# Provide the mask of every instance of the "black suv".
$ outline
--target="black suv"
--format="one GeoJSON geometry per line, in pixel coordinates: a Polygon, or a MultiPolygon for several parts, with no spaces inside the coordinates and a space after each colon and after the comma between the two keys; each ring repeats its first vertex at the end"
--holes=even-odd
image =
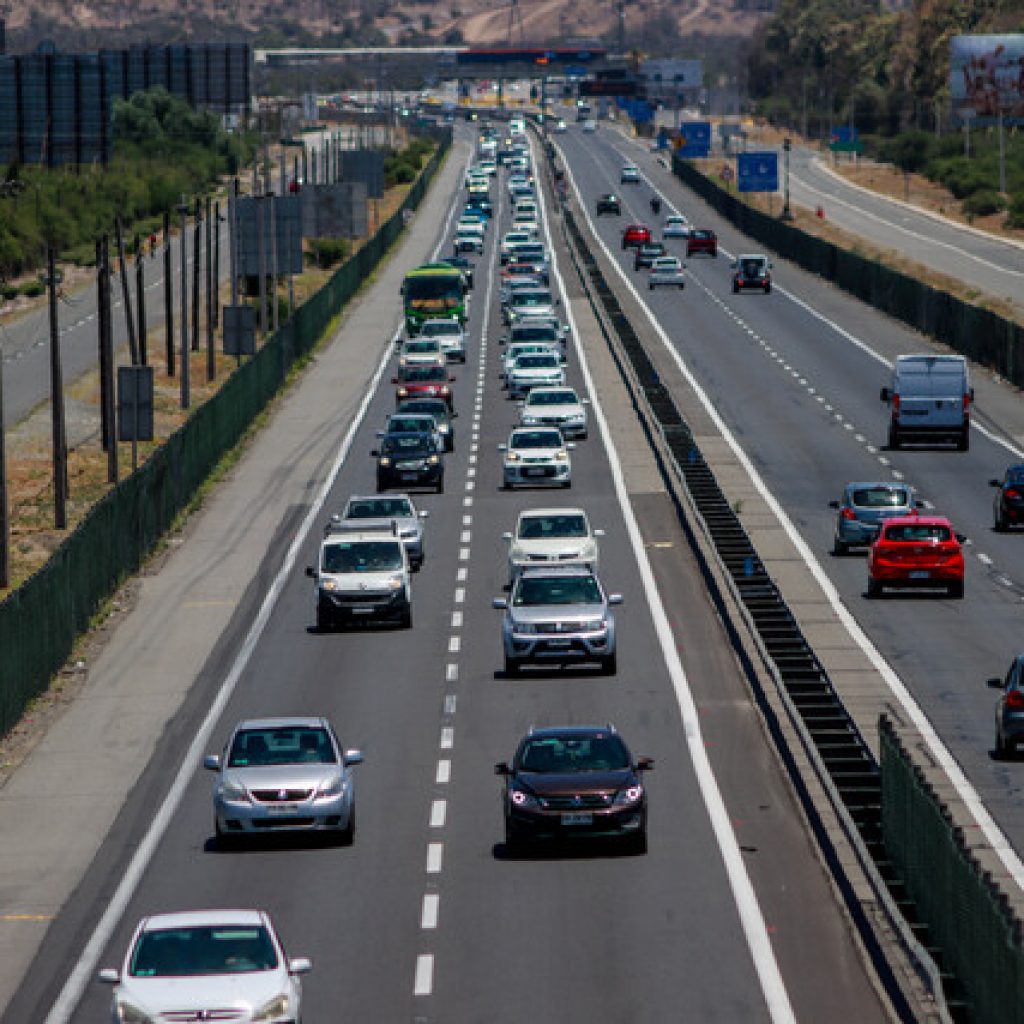
{"type": "Polygon", "coordinates": [[[667,255],[667,251],[663,243],[657,242],[652,242],[641,245],[635,252],[634,263],[634,270],[646,269],[650,269],[655,259],[667,255]]]}
{"type": "Polygon", "coordinates": [[[617,215],[621,215],[620,201],[616,195],[612,193],[608,193],[598,197],[596,204],[596,215],[600,216],[605,213],[617,215]]]}
{"type": "Polygon", "coordinates": [[[1006,470],[1002,480],[995,478],[989,481],[990,486],[997,489],[993,504],[994,529],[998,532],[1003,532],[1013,525],[1024,523],[1024,465],[1012,465],[1006,470]]]}
{"type": "Polygon", "coordinates": [[[511,766],[504,762],[497,764],[494,771],[505,779],[503,796],[506,852],[513,852],[526,839],[566,840],[576,838],[616,837],[628,843],[637,854],[647,852],[647,811],[643,773],[655,767],[652,759],[643,756],[634,761],[629,750],[612,725],[598,726],[570,726],[533,729],[521,740],[511,766]]]}
{"type": "Polygon", "coordinates": [[[381,440],[379,449],[375,449],[370,453],[377,458],[377,491],[383,491],[397,483],[406,488],[410,486],[432,487],[440,494],[444,489],[444,468],[442,452],[438,450],[434,433],[402,433],[387,433],[381,440]]]}

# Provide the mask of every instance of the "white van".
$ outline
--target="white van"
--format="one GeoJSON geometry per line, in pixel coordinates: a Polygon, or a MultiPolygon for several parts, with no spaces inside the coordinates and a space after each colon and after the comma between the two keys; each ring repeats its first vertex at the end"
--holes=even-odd
{"type": "Polygon", "coordinates": [[[889,449],[898,450],[904,442],[954,441],[961,452],[969,450],[970,408],[974,395],[966,359],[957,355],[900,355],[893,366],[891,386],[881,388],[880,398],[890,406],[889,449]]]}

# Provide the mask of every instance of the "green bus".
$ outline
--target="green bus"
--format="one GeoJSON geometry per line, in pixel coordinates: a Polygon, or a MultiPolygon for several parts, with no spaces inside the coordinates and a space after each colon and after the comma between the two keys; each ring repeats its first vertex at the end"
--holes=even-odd
{"type": "Polygon", "coordinates": [[[401,290],[404,302],[404,311],[407,333],[411,336],[417,334],[423,321],[435,318],[457,318],[461,325],[465,324],[468,314],[466,294],[468,290],[465,276],[459,268],[443,262],[424,264],[409,272],[404,279],[401,290]]]}

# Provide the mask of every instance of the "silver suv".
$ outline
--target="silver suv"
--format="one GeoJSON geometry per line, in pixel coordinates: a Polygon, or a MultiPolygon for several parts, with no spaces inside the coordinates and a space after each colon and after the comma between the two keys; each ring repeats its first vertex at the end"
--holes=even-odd
{"type": "Polygon", "coordinates": [[[397,528],[393,523],[390,530],[368,530],[357,521],[336,524],[321,543],[318,566],[308,566],[305,573],[316,581],[316,619],[318,631],[324,631],[341,622],[359,619],[395,619],[404,628],[412,626],[412,602],[409,559],[397,528]]]}
{"type": "Polygon", "coordinates": [[[351,496],[339,515],[333,515],[325,529],[325,536],[339,529],[343,522],[350,527],[355,523],[363,531],[390,531],[394,522],[400,538],[405,547],[412,570],[416,571],[421,567],[425,557],[424,540],[424,520],[431,514],[426,510],[418,510],[408,494],[381,495],[351,496]]]}
{"type": "Polygon", "coordinates": [[[579,662],[596,662],[605,674],[613,674],[617,671],[615,619],[609,607],[623,603],[620,594],[606,594],[597,576],[586,567],[578,565],[554,568],[524,568],[513,581],[509,598],[495,598],[492,606],[505,611],[502,627],[505,674],[514,676],[527,663],[556,663],[562,666],[579,662]]]}

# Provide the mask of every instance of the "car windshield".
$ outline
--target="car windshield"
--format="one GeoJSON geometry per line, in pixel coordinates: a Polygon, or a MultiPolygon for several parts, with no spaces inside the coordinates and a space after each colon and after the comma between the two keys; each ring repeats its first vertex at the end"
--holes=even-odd
{"type": "Polygon", "coordinates": [[[559,364],[558,360],[554,355],[540,354],[528,354],[517,357],[515,364],[517,369],[527,369],[531,368],[546,369],[558,368],[559,364]]]}
{"type": "Polygon", "coordinates": [[[560,514],[552,515],[521,517],[518,535],[520,539],[533,540],[559,538],[579,538],[588,536],[586,517],[580,514],[560,514]]]}
{"type": "Polygon", "coordinates": [[[545,257],[543,246],[534,244],[535,245],[518,245],[515,250],[517,258],[521,260],[535,260],[542,261],[545,257]]]}
{"type": "Polygon", "coordinates": [[[464,293],[461,272],[413,277],[407,278],[404,284],[404,294],[407,302],[414,303],[426,300],[461,300],[464,293]]]}
{"type": "Polygon", "coordinates": [[[713,232],[707,229],[696,229],[691,233],[691,237],[695,239],[703,239],[708,240],[713,237],[713,232]]]}
{"type": "Polygon", "coordinates": [[[410,341],[405,344],[405,354],[422,354],[426,353],[433,354],[437,354],[439,350],[436,342],[431,340],[419,340],[415,341],[410,341]]]}
{"type": "Polygon", "coordinates": [[[314,726],[288,726],[245,729],[236,733],[232,743],[227,762],[228,768],[278,766],[310,763],[333,764],[338,761],[333,745],[326,729],[314,726]]]}
{"type": "Polygon", "coordinates": [[[562,441],[561,434],[555,430],[545,430],[527,431],[515,431],[508,446],[512,449],[535,449],[558,448],[562,447],[562,441]]]}
{"type": "Polygon", "coordinates": [[[655,270],[666,271],[671,271],[680,269],[679,259],[672,257],[667,258],[660,258],[655,260],[653,265],[655,270]]]}
{"type": "Polygon", "coordinates": [[[554,328],[547,326],[535,326],[531,325],[518,327],[512,330],[511,338],[513,343],[526,342],[542,343],[547,342],[554,343],[558,341],[558,334],[554,328]]]}
{"type": "MultiPolygon", "coordinates": [[[[432,322],[428,321],[421,326],[421,334],[431,338],[461,334],[461,330],[455,321],[447,322],[432,322]]],[[[433,343],[425,342],[421,344],[427,344],[432,345],[433,343]]]]}
{"type": "Polygon", "coordinates": [[[395,433],[386,435],[383,439],[381,448],[382,454],[391,455],[400,457],[421,456],[432,454],[436,451],[435,441],[431,434],[419,433],[395,433]]]}
{"type": "Polygon", "coordinates": [[[763,261],[759,259],[747,259],[741,260],[740,265],[742,273],[747,276],[759,276],[765,269],[763,261]]]}
{"type": "Polygon", "coordinates": [[[536,406],[546,406],[557,405],[578,404],[578,398],[572,390],[556,391],[541,391],[533,390],[527,398],[527,405],[536,406]]]}
{"type": "Polygon", "coordinates": [[[187,977],[249,973],[273,970],[278,966],[278,957],[272,940],[264,927],[256,925],[227,925],[223,926],[201,926],[146,931],[139,938],[131,957],[129,974],[136,978],[187,977]]]}
{"type": "Polygon", "coordinates": [[[602,596],[596,578],[588,575],[573,575],[575,576],[521,577],[516,586],[512,603],[514,607],[553,605],[602,604],[602,596]]]}
{"type": "Polygon", "coordinates": [[[598,735],[583,737],[573,736],[559,737],[545,736],[525,741],[519,756],[519,771],[533,773],[560,773],[621,771],[630,768],[629,753],[622,741],[615,735],[603,733],[598,735]]]}
{"type": "Polygon", "coordinates": [[[349,573],[399,571],[403,568],[402,549],[400,542],[388,540],[374,541],[365,540],[356,542],[335,542],[325,546],[323,558],[323,571],[327,573],[349,573]]]}
{"type": "Polygon", "coordinates": [[[447,405],[440,399],[413,399],[403,402],[399,408],[401,412],[418,413],[431,415],[439,422],[447,422],[448,418],[447,405]]]}
{"type": "Polygon", "coordinates": [[[854,489],[851,496],[853,506],[868,508],[883,508],[906,507],[909,503],[909,496],[905,489],[896,487],[880,486],[854,489]]]}
{"type": "Polygon", "coordinates": [[[884,533],[885,540],[899,542],[949,542],[952,538],[952,533],[949,528],[940,524],[908,523],[889,526],[884,533]]]}
{"type": "Polygon", "coordinates": [[[512,301],[514,305],[518,306],[529,307],[548,306],[552,304],[552,299],[549,292],[541,291],[522,291],[515,294],[512,301]]]}
{"type": "Polygon", "coordinates": [[[436,366],[411,366],[403,368],[401,378],[408,382],[447,382],[447,372],[444,367],[436,366]]]}
{"type": "Polygon", "coordinates": [[[431,417],[421,416],[392,416],[388,421],[386,434],[423,434],[436,429],[436,424],[431,417]]]}
{"type": "Polygon", "coordinates": [[[346,519],[366,519],[396,517],[411,517],[415,515],[411,503],[407,498],[395,497],[374,497],[350,502],[346,512],[346,519]]]}

